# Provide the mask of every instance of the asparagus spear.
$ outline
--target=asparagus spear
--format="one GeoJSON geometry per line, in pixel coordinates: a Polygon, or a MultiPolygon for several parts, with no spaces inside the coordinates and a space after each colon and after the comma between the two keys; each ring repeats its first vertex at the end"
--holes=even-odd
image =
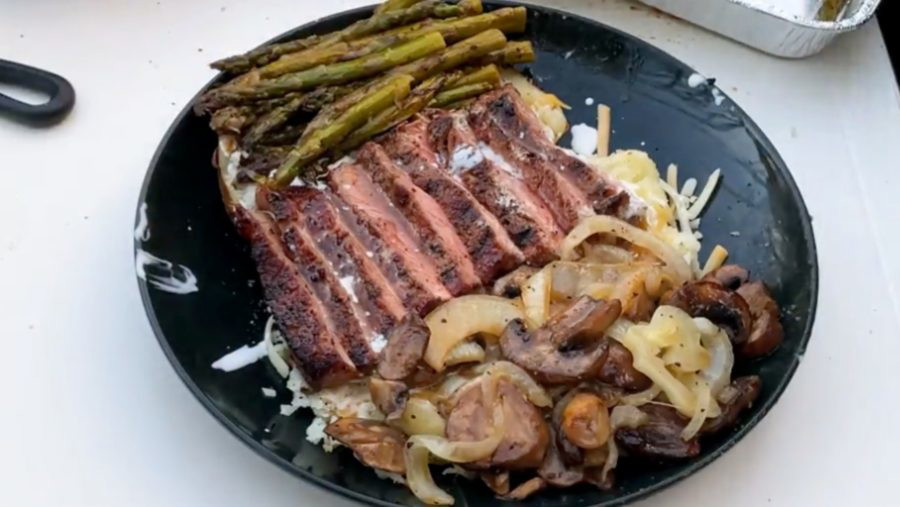
{"type": "Polygon", "coordinates": [[[458,67],[464,64],[482,57],[493,51],[500,49],[506,44],[506,39],[503,33],[497,29],[490,29],[452,45],[440,52],[424,58],[397,67],[390,71],[391,74],[410,74],[418,81],[423,80],[438,73],[458,67]]]}
{"type": "Polygon", "coordinates": [[[285,55],[261,68],[259,78],[271,78],[308,69],[320,65],[362,57],[396,44],[405,42],[434,31],[439,32],[448,41],[457,41],[474,35],[491,28],[496,28],[510,32],[519,32],[524,30],[525,8],[507,8],[482,15],[436,23],[421,24],[397,29],[393,33],[381,34],[350,42],[339,42],[329,45],[317,45],[302,51],[285,55]]]}
{"type": "Polygon", "coordinates": [[[447,83],[445,88],[449,89],[481,82],[490,82],[494,84],[499,84],[501,79],[499,70],[495,64],[490,64],[482,67],[478,67],[463,74],[458,78],[447,83]]]}
{"type": "Polygon", "coordinates": [[[461,73],[451,74],[440,74],[425,80],[414,89],[410,93],[402,102],[391,106],[372,118],[364,125],[348,136],[340,145],[336,151],[341,152],[348,152],[382,132],[386,131],[424,109],[444,85],[452,79],[457,78],[461,73]]]}
{"type": "Polygon", "coordinates": [[[463,99],[458,101],[452,102],[441,107],[441,109],[447,110],[460,109],[465,108],[474,103],[476,99],[474,98],[463,99]]]}
{"type": "Polygon", "coordinates": [[[213,62],[211,66],[216,69],[232,73],[246,72],[253,67],[269,63],[281,56],[314,47],[322,47],[339,42],[353,40],[432,17],[442,18],[459,16],[465,11],[459,6],[440,3],[436,0],[425,0],[408,8],[373,14],[372,17],[356,22],[341,30],[321,36],[315,35],[291,41],[264,46],[243,54],[230,57],[213,62]]]}
{"type": "Polygon", "coordinates": [[[255,86],[234,88],[230,91],[248,96],[265,97],[275,96],[293,91],[308,90],[322,85],[339,84],[378,74],[386,70],[419,60],[446,47],[443,39],[439,33],[433,32],[398,46],[389,48],[354,60],[321,66],[262,82],[255,86]]]}
{"type": "Polygon", "coordinates": [[[464,11],[464,15],[470,15],[481,14],[483,11],[483,6],[481,0],[460,0],[457,5],[464,11]]]}
{"type": "Polygon", "coordinates": [[[298,52],[285,55],[273,62],[266,65],[259,69],[260,78],[269,79],[290,73],[302,71],[319,65],[351,60],[365,56],[395,45],[416,38],[408,34],[399,33],[390,35],[377,36],[363,41],[340,42],[329,46],[311,48],[298,52]]]}
{"type": "Polygon", "coordinates": [[[235,134],[239,134],[255,117],[251,108],[247,107],[233,107],[220,108],[213,114],[210,120],[210,128],[220,134],[226,133],[235,134]]]}
{"type": "Polygon", "coordinates": [[[272,184],[277,187],[283,187],[289,184],[299,173],[302,167],[314,161],[329,149],[336,145],[351,132],[382,111],[409,94],[413,77],[408,75],[395,75],[382,80],[378,86],[356,103],[351,106],[332,122],[319,129],[308,129],[288,155],[277,171],[272,184]]]}
{"type": "Polygon", "coordinates": [[[271,131],[262,137],[259,142],[259,145],[277,146],[282,145],[289,145],[293,146],[298,141],[306,127],[305,124],[283,126],[277,130],[271,131]]]}
{"type": "Polygon", "coordinates": [[[276,107],[259,118],[242,139],[242,143],[245,148],[249,148],[258,143],[265,134],[284,125],[290,117],[300,109],[304,99],[302,96],[298,96],[283,105],[276,107]]]}
{"type": "Polygon", "coordinates": [[[477,82],[444,90],[437,94],[429,105],[432,107],[445,107],[456,102],[475,97],[493,89],[497,86],[497,83],[493,83],[489,81],[477,82]]]}
{"type": "Polygon", "coordinates": [[[492,52],[483,58],[480,63],[487,64],[492,63],[502,65],[511,65],[534,62],[535,58],[534,49],[530,41],[511,41],[503,48],[497,51],[492,52]]]}
{"type": "Polygon", "coordinates": [[[418,2],[420,0],[387,0],[384,2],[375,9],[375,14],[380,14],[388,11],[402,9],[407,8],[418,2]]]}
{"type": "Polygon", "coordinates": [[[451,43],[465,39],[489,29],[497,29],[507,33],[519,33],[524,32],[527,18],[527,11],[523,6],[513,8],[504,8],[480,15],[444,21],[435,24],[432,28],[440,32],[447,42],[451,43]]]}

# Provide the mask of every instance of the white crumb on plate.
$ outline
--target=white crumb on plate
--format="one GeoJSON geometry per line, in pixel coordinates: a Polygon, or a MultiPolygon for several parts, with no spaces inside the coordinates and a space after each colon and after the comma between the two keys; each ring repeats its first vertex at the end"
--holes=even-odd
{"type": "Polygon", "coordinates": [[[573,151],[580,155],[587,156],[593,155],[596,151],[597,147],[597,129],[586,124],[582,123],[571,127],[572,140],[571,144],[573,151]]]}
{"type": "Polygon", "coordinates": [[[229,353],[212,363],[212,368],[227,372],[234,371],[254,363],[267,356],[265,341],[260,342],[252,346],[245,345],[229,353]]]}
{"type": "Polygon", "coordinates": [[[585,105],[590,106],[594,104],[594,99],[591,97],[587,97],[585,100],[585,105]]]}
{"type": "Polygon", "coordinates": [[[699,73],[692,73],[688,78],[687,82],[689,87],[695,88],[707,82],[707,78],[699,73]]]}
{"type": "Polygon", "coordinates": [[[322,442],[326,435],[325,433],[326,423],[322,418],[316,416],[307,428],[306,433],[306,439],[310,442],[317,445],[322,442]]]}
{"type": "Polygon", "coordinates": [[[262,386],[261,391],[264,397],[268,398],[272,398],[276,397],[277,393],[275,389],[268,387],[263,387],[262,386]]]}

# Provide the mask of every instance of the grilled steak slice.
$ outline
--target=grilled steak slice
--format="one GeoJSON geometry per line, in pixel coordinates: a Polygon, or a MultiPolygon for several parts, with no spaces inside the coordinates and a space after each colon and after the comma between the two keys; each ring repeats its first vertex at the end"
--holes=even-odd
{"type": "Polygon", "coordinates": [[[362,242],[373,252],[375,260],[386,274],[406,307],[412,311],[422,314],[452,297],[440,280],[434,264],[422,250],[409,223],[392,204],[360,165],[355,163],[346,163],[332,168],[328,178],[333,191],[343,204],[344,216],[362,242]]]}
{"type": "Polygon", "coordinates": [[[396,128],[383,138],[381,143],[397,165],[409,173],[414,183],[428,194],[438,203],[466,246],[480,280],[485,284],[520,265],[524,260],[524,255],[513,242],[496,217],[483,207],[467,189],[440,166],[437,156],[427,141],[427,118],[421,117],[396,128]]]}
{"type": "Polygon", "coordinates": [[[407,312],[402,302],[384,275],[375,263],[367,254],[367,250],[352,233],[342,219],[338,210],[332,201],[327,191],[307,187],[305,188],[290,188],[285,193],[295,204],[302,217],[302,225],[331,265],[339,279],[346,280],[348,293],[353,292],[363,309],[370,328],[385,336],[407,312]]]}
{"type": "Polygon", "coordinates": [[[359,376],[359,372],[342,346],[326,310],[309,285],[285,251],[279,240],[276,226],[264,213],[249,211],[242,207],[237,207],[234,212],[234,219],[239,232],[251,243],[251,252],[264,288],[267,301],[278,325],[285,337],[295,362],[302,370],[311,385],[321,387],[338,385],[359,376]]]}
{"type": "Polygon", "coordinates": [[[322,302],[335,326],[335,331],[341,342],[357,369],[364,371],[371,369],[377,362],[377,354],[372,350],[370,343],[378,333],[370,327],[349,278],[339,279],[336,275],[334,269],[319,250],[302,223],[302,218],[294,202],[262,186],[257,194],[257,202],[262,210],[271,212],[277,218],[283,244],[288,255],[322,302]]]}
{"type": "Polygon", "coordinates": [[[392,203],[405,217],[418,235],[420,242],[437,267],[441,281],[454,296],[467,292],[481,284],[465,246],[439,205],[432,197],[416,186],[409,175],[394,164],[381,146],[374,143],[368,143],[358,151],[357,158],[392,203]]]}
{"type": "Polygon", "coordinates": [[[468,120],[477,137],[485,146],[483,152],[486,158],[500,165],[508,165],[521,174],[523,179],[531,190],[542,198],[563,230],[571,230],[582,217],[594,213],[587,197],[563,172],[564,167],[547,157],[548,149],[531,147],[521,142],[520,136],[530,135],[521,129],[539,129],[538,120],[527,107],[521,108],[514,90],[504,87],[500,93],[494,92],[484,95],[469,109],[468,120]]]}
{"type": "Polygon", "coordinates": [[[542,265],[554,259],[564,235],[545,203],[531,191],[513,167],[495,162],[497,157],[486,158],[474,133],[469,126],[463,113],[449,113],[441,111],[433,115],[429,128],[429,140],[447,163],[448,168],[487,209],[497,217],[514,242],[522,251],[529,263],[533,265],[542,265]]]}
{"type": "Polygon", "coordinates": [[[510,85],[489,94],[480,99],[475,111],[481,108],[485,113],[490,114],[495,125],[507,135],[511,142],[527,153],[539,155],[553,167],[558,169],[585,194],[593,211],[599,214],[615,215],[625,219],[630,219],[629,213],[630,193],[619,183],[608,177],[604,173],[553,143],[545,134],[539,121],[530,108],[510,85]]]}

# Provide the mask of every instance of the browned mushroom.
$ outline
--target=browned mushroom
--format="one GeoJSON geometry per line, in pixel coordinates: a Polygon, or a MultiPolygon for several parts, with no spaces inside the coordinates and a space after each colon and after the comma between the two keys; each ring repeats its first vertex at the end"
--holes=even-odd
{"type": "Polygon", "coordinates": [[[392,329],[387,339],[387,344],[382,351],[377,371],[382,378],[389,380],[401,380],[415,372],[416,368],[424,353],[430,333],[428,327],[422,319],[411,312],[392,329]]]}
{"type": "Polygon", "coordinates": [[[750,407],[759,395],[761,387],[761,379],[756,375],[735,378],[731,383],[722,390],[717,397],[723,412],[715,418],[706,420],[700,432],[707,433],[713,433],[730,428],[735,424],[740,413],[750,407]]]}
{"type": "Polygon", "coordinates": [[[375,421],[356,418],[341,418],[325,427],[325,432],[352,450],[357,458],[364,464],[370,467],[390,472],[401,474],[405,473],[404,449],[405,437],[400,431],[375,421]]]}
{"type": "Polygon", "coordinates": [[[551,429],[552,437],[543,461],[538,470],[538,475],[550,484],[557,487],[568,487],[583,481],[583,472],[580,466],[576,465],[567,465],[564,461],[558,443],[560,439],[555,429],[551,429]]]}
{"type": "Polygon", "coordinates": [[[641,407],[641,411],[648,415],[648,421],[635,428],[625,427],[619,428],[615,433],[616,442],[632,455],[650,458],[676,459],[689,458],[699,454],[700,446],[697,437],[684,441],[680,435],[689,421],[683,417],[672,407],[652,404],[648,404],[641,407]]]}
{"type": "Polygon", "coordinates": [[[501,498],[508,500],[523,500],[535,493],[545,488],[547,484],[541,477],[534,477],[522,483],[501,498]]]}
{"type": "Polygon", "coordinates": [[[506,495],[510,490],[510,473],[506,470],[489,470],[487,471],[481,472],[480,476],[483,482],[497,495],[506,495]]]}
{"type": "Polygon", "coordinates": [[[742,285],[736,292],[748,303],[753,320],[751,331],[748,340],[739,348],[739,353],[746,357],[760,357],[770,353],[782,343],[784,336],[784,331],[779,319],[780,313],[778,306],[770,295],[762,282],[756,281],[742,285]]]}
{"type": "Polygon", "coordinates": [[[663,304],[675,306],[685,311],[693,317],[705,317],[727,332],[732,342],[736,345],[740,345],[746,342],[749,336],[752,323],[750,308],[741,296],[716,282],[704,281],[687,283],[663,297],[663,304]]]}
{"type": "Polygon", "coordinates": [[[567,439],[582,449],[597,449],[605,445],[610,435],[609,413],[607,408],[599,397],[590,393],[582,392],[573,396],[563,410],[562,419],[560,429],[567,439]]]}
{"type": "Polygon", "coordinates": [[[617,299],[607,302],[595,300],[583,295],[564,311],[555,316],[542,327],[532,332],[527,331],[523,322],[517,319],[510,322],[500,339],[501,353],[512,362],[527,370],[546,384],[559,384],[574,383],[590,377],[596,373],[606,354],[606,341],[602,339],[606,330],[621,313],[621,304],[617,299]]]}
{"type": "Polygon", "coordinates": [[[735,264],[728,264],[720,267],[705,275],[701,280],[715,282],[730,290],[735,290],[743,284],[747,282],[749,278],[749,272],[744,268],[735,264]]]}
{"type": "Polygon", "coordinates": [[[494,284],[491,291],[492,295],[509,298],[515,298],[521,296],[521,287],[527,279],[537,272],[537,268],[524,265],[498,279],[494,284]]]}
{"type": "Polygon", "coordinates": [[[398,381],[386,380],[375,377],[371,377],[368,383],[369,391],[373,402],[380,411],[385,414],[387,419],[395,419],[402,415],[408,399],[409,389],[405,383],[398,381]]]}
{"type": "MultiPolygon", "coordinates": [[[[567,465],[574,466],[580,466],[584,460],[584,452],[581,448],[574,444],[567,438],[565,432],[561,431],[563,420],[563,414],[572,399],[581,391],[578,389],[573,389],[568,392],[553,405],[553,410],[550,414],[550,424],[553,429],[551,436],[556,442],[556,450],[559,454],[559,458],[567,465]]],[[[548,449],[547,454],[551,453],[548,449]]]]}
{"type": "Polygon", "coordinates": [[[607,354],[599,370],[597,379],[602,382],[631,392],[635,392],[649,389],[652,385],[652,380],[634,367],[632,354],[627,348],[614,340],[609,340],[607,354]]]}
{"type": "MultiPolygon", "coordinates": [[[[499,379],[497,386],[497,394],[503,409],[504,436],[488,462],[477,462],[469,465],[478,468],[483,468],[489,465],[512,470],[538,467],[543,460],[549,439],[549,431],[540,411],[530,403],[514,384],[504,379],[499,379]]],[[[474,441],[486,438],[492,424],[491,415],[492,407],[485,407],[481,384],[477,382],[466,387],[448,416],[446,426],[447,437],[452,441],[474,441]]]]}

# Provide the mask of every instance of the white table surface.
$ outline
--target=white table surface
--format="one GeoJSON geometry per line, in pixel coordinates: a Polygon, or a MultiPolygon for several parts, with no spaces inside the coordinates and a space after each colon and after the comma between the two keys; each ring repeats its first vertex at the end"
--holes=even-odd
{"type": "MultiPolygon", "coordinates": [[[[345,501],[294,478],[253,453],[216,422],[185,389],[157,346],[138,298],[132,259],[133,216],[140,184],[156,144],[182,106],[211,76],[207,61],[254,45],[287,29],[326,14],[365,4],[367,0],[195,1],[6,0],[0,10],[0,56],[51,70],[70,78],[78,93],[77,107],[63,124],[47,130],[29,129],[0,119],[0,326],[4,358],[0,378],[0,505],[196,505],[241,506],[350,505],[345,501]]],[[[813,216],[822,276],[817,324],[807,354],[781,402],[739,445],[703,471],[642,503],[646,505],[895,505],[896,457],[900,452],[900,383],[893,368],[900,357],[900,263],[898,173],[900,166],[900,100],[878,27],[874,24],[840,39],[820,56],[801,61],[778,60],[621,0],[546,2],[595,18],[652,42],[711,76],[763,127],[792,169],[813,216]]]]}

